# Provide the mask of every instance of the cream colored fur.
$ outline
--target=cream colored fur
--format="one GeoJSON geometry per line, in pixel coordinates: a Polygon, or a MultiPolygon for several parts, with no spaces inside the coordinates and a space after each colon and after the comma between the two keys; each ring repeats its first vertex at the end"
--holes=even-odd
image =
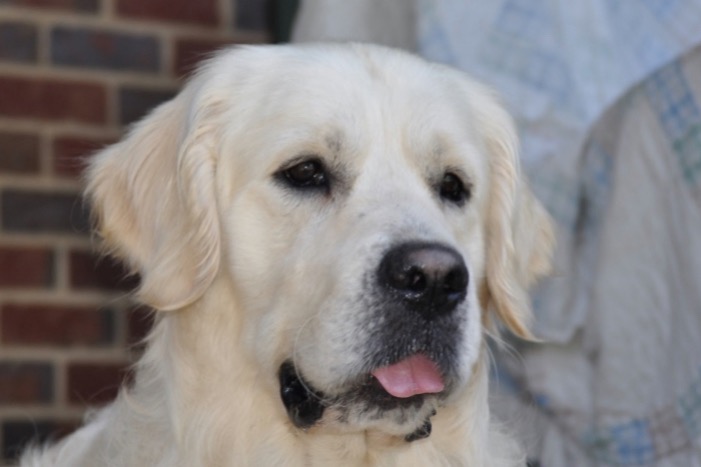
{"type": "Polygon", "coordinates": [[[528,338],[528,285],[547,270],[552,239],[548,219],[520,177],[513,124],[488,90],[458,72],[390,49],[360,45],[242,47],[226,50],[207,63],[175,99],[161,106],[133,128],[124,140],[96,155],[87,173],[87,193],[95,213],[98,230],[109,252],[127,262],[143,279],[137,297],[157,310],[157,321],[131,387],[123,389],[116,402],[92,416],[81,430],[54,446],[26,452],[21,465],[78,467],[243,466],[517,466],[525,463],[517,444],[502,433],[490,417],[487,401],[487,366],[482,325],[489,306],[512,332],[528,338]],[[411,239],[436,241],[453,246],[465,259],[471,279],[463,311],[468,322],[460,349],[461,377],[453,395],[437,409],[430,438],[408,443],[399,431],[422,424],[423,418],[400,423],[359,419],[366,425],[341,424],[327,417],[306,431],[293,427],[281,402],[276,372],[281,362],[290,357],[326,392],[333,392],[337,381],[360,366],[365,335],[361,323],[376,319],[351,299],[363,293],[360,276],[375,267],[381,250],[396,241],[411,239]],[[337,190],[326,197],[299,196],[274,181],[274,174],[291,158],[313,154],[341,167],[337,190]],[[465,207],[445,206],[427,179],[449,168],[465,173],[472,185],[472,195],[465,207]]]}

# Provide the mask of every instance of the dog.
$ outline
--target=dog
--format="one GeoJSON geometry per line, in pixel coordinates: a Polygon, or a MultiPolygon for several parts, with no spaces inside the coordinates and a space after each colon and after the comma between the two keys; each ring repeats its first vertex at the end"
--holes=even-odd
{"type": "Polygon", "coordinates": [[[520,174],[514,125],[491,91],[462,73],[403,52],[364,44],[315,45],[243,46],[223,50],[202,65],[177,97],[153,110],[120,141],[95,155],[88,166],[86,192],[107,252],[123,260],[141,278],[137,299],[155,309],[156,321],[132,381],[112,404],[90,417],[85,426],[55,446],[25,452],[22,466],[501,466],[526,465],[517,443],[490,418],[487,398],[488,368],[485,334],[503,329],[529,339],[529,285],[548,270],[553,240],[550,220],[520,174]]]}

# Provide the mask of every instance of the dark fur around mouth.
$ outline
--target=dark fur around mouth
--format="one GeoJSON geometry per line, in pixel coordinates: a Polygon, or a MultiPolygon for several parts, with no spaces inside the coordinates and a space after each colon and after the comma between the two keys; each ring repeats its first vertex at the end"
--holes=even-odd
{"type": "MultiPolygon", "coordinates": [[[[418,395],[406,398],[397,398],[392,396],[385,391],[374,377],[368,376],[365,382],[352,391],[332,398],[325,397],[323,393],[315,389],[301,377],[291,361],[284,361],[279,370],[280,392],[281,399],[290,419],[295,426],[301,429],[308,429],[318,422],[322,417],[327,407],[333,405],[364,404],[374,409],[380,413],[396,409],[419,409],[425,403],[425,395],[418,395]]],[[[405,436],[405,440],[409,442],[429,437],[431,430],[430,415],[420,428],[405,436]]],[[[435,415],[435,410],[431,415],[435,415]]]]}
{"type": "Polygon", "coordinates": [[[375,326],[367,322],[366,341],[374,345],[364,344],[362,349],[357,350],[363,354],[363,361],[369,362],[371,369],[392,365],[416,354],[423,354],[437,365],[443,377],[446,388],[444,392],[450,392],[456,383],[455,378],[457,374],[460,358],[458,354],[466,320],[465,315],[460,313],[427,322],[419,316],[405,313],[403,309],[393,304],[386,304],[380,307],[384,316],[383,326],[375,326]]]}
{"type": "Polygon", "coordinates": [[[326,407],[323,393],[313,390],[298,374],[297,370],[290,361],[286,361],[281,366],[279,370],[280,394],[282,401],[293,424],[299,428],[305,429],[314,425],[322,416],[326,407]]]}
{"type": "Polygon", "coordinates": [[[352,349],[355,354],[362,355],[362,361],[367,363],[367,371],[390,365],[416,354],[422,353],[436,364],[445,380],[447,393],[454,386],[460,359],[458,354],[467,324],[467,306],[464,301],[451,313],[432,315],[407,308],[406,303],[377,285],[374,274],[368,274],[363,280],[365,292],[358,297],[358,309],[367,310],[364,319],[356,323],[364,339],[358,341],[358,348],[352,349]]]}

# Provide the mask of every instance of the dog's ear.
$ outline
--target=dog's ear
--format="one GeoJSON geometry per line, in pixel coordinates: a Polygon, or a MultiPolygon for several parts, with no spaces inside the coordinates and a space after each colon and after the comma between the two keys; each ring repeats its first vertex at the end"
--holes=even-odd
{"type": "Polygon", "coordinates": [[[476,116],[483,133],[490,162],[490,189],[486,218],[486,286],[482,288],[482,300],[495,311],[500,320],[516,335],[528,339],[533,337],[529,330],[532,313],[528,289],[534,281],[549,271],[554,240],[554,235],[550,217],[532,193],[520,171],[518,155],[518,141],[513,122],[505,110],[487,94],[487,98],[476,103],[476,116]]]}
{"type": "Polygon", "coordinates": [[[103,239],[108,252],[124,260],[142,278],[138,294],[140,300],[157,309],[167,310],[181,308],[200,297],[218,272],[220,259],[220,235],[215,196],[215,151],[212,132],[207,123],[214,111],[202,94],[196,80],[187,86],[176,98],[162,105],[133,127],[122,141],[96,154],[86,172],[86,191],[98,233],[103,239]]]}

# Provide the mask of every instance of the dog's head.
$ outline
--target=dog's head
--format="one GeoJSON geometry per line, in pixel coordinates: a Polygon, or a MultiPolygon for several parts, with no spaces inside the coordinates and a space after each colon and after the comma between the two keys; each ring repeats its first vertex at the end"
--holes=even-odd
{"type": "Polygon", "coordinates": [[[88,172],[88,191],[96,213],[99,231],[115,254],[125,259],[141,276],[140,299],[160,310],[181,309],[210,293],[214,278],[224,278],[233,289],[231,311],[241,315],[240,345],[279,392],[291,419],[300,428],[316,424],[320,419],[353,430],[376,428],[391,434],[421,436],[432,413],[464,393],[482,346],[482,331],[490,308],[512,332],[528,338],[528,284],[547,269],[551,238],[548,218],[520,177],[513,123],[488,91],[459,72],[377,46],[326,46],[238,48],[223,52],[207,63],[176,99],[161,106],[134,128],[126,139],[96,156],[88,172]]]}

